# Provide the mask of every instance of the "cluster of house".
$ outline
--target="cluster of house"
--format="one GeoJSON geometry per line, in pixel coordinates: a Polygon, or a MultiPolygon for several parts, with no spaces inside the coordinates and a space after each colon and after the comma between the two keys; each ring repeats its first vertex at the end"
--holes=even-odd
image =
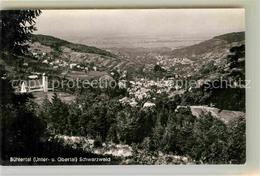
{"type": "Polygon", "coordinates": [[[33,57],[37,58],[38,59],[39,59],[46,56],[48,54],[44,52],[43,52],[40,54],[36,52],[32,52],[33,57]]]}
{"type": "Polygon", "coordinates": [[[81,64],[77,63],[69,63],[63,60],[57,59],[53,61],[49,61],[46,59],[42,61],[42,63],[47,64],[53,67],[53,69],[65,68],[69,68],[70,70],[87,71],[94,70],[92,71],[96,71],[99,69],[95,66],[91,66],[93,67],[87,66],[85,66],[81,64]]]}
{"type": "MultiPolygon", "coordinates": [[[[130,105],[132,107],[136,107],[139,103],[136,99],[132,97],[133,98],[127,97],[123,97],[125,98],[122,98],[118,101],[122,104],[125,105],[130,105]]],[[[150,101],[148,101],[144,103],[142,107],[145,108],[154,107],[156,104],[150,101]]]]}
{"type": "Polygon", "coordinates": [[[184,57],[185,58],[174,57],[170,57],[158,56],[157,59],[158,60],[157,64],[159,64],[166,65],[171,64],[173,65],[177,63],[184,64],[191,64],[194,62],[189,59],[184,57]]]}
{"type": "Polygon", "coordinates": [[[119,100],[119,102],[125,105],[129,105],[133,107],[137,106],[139,102],[141,102],[144,100],[150,99],[151,101],[148,101],[143,104],[143,107],[151,107],[156,105],[152,102],[152,100],[156,100],[155,99],[154,95],[159,94],[166,93],[169,97],[173,96],[177,94],[182,94],[185,92],[184,91],[181,87],[181,86],[175,84],[173,80],[169,79],[170,80],[165,80],[163,79],[156,81],[143,78],[135,81],[130,81],[130,86],[127,90],[129,94],[129,97],[125,97],[119,100]]]}
{"type": "Polygon", "coordinates": [[[185,58],[173,57],[168,57],[167,55],[167,57],[159,55],[160,56],[155,57],[157,58],[157,65],[159,65],[166,70],[167,70],[172,67],[176,65],[177,64],[184,64],[182,65],[189,64],[193,64],[193,60],[192,62],[190,59],[183,57],[185,58]]]}
{"type": "MultiPolygon", "coordinates": [[[[76,63],[72,63],[59,59],[53,59],[44,52],[40,53],[42,54],[36,52],[32,52],[33,57],[38,58],[36,59],[41,59],[43,64],[47,64],[48,65],[54,69],[62,69],[67,68],[71,70],[86,71],[91,71],[89,70],[97,71],[98,69],[98,67],[96,66],[85,66],[82,64],[76,63]]],[[[22,65],[27,66],[28,66],[28,63],[25,63],[22,65]]]]}
{"type": "Polygon", "coordinates": [[[127,89],[129,96],[124,97],[119,100],[120,103],[124,105],[129,105],[132,107],[141,106],[144,108],[156,106],[155,105],[154,101],[156,100],[156,96],[159,95],[165,94],[169,97],[173,97],[176,95],[181,95],[186,91],[192,92],[194,88],[198,88],[199,87],[206,82],[202,79],[194,81],[194,85],[181,85],[176,82],[176,80],[170,79],[164,80],[166,79],[161,79],[157,81],[143,78],[140,79],[136,79],[135,81],[129,81],[130,85],[128,89],[127,89]]]}
{"type": "Polygon", "coordinates": [[[130,81],[131,86],[132,87],[128,90],[130,95],[135,95],[135,97],[141,100],[142,99],[146,97],[146,93],[151,91],[152,90],[157,92],[154,92],[160,94],[164,92],[168,93],[173,90],[179,90],[182,88],[172,79],[161,79],[156,81],[143,78],[136,81],[130,81]]]}

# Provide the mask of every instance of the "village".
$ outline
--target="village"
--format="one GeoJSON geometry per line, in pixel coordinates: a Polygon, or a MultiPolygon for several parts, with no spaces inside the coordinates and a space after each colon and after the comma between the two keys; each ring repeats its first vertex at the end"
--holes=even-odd
{"type": "MultiPolygon", "coordinates": [[[[140,102],[145,99],[151,99],[142,106],[147,107],[156,105],[150,100],[154,100],[154,95],[166,94],[170,97],[174,97],[176,95],[180,95],[187,91],[192,91],[193,87],[186,85],[182,82],[177,81],[183,81],[178,74],[168,78],[164,78],[153,80],[154,79],[136,77],[131,80],[127,80],[127,76],[128,74],[127,70],[122,70],[119,68],[115,68],[114,70],[104,74],[99,79],[113,80],[115,75],[118,74],[118,84],[119,88],[126,88],[129,96],[123,98],[118,101],[123,104],[127,104],[133,107],[137,106],[138,102],[140,102]],[[130,83],[127,85],[126,83],[130,83]]],[[[94,65],[93,63],[89,64],[85,63],[83,64],[71,62],[68,62],[59,58],[55,59],[51,58],[50,54],[45,52],[36,52],[32,52],[32,56],[37,59],[43,64],[52,69],[57,70],[61,70],[61,75],[67,74],[69,72],[76,75],[72,79],[80,78],[80,75],[88,75],[89,72],[100,72],[99,67],[94,65]]],[[[17,92],[23,93],[28,92],[32,92],[41,91],[46,92],[51,91],[55,91],[53,87],[48,86],[48,76],[46,73],[33,72],[28,76],[28,80],[21,83],[17,92]]],[[[167,70],[168,70],[177,63],[186,64],[184,63],[189,63],[193,62],[186,58],[169,58],[167,59],[160,55],[156,57],[158,62],[156,64],[167,70]],[[163,66],[167,65],[167,67],[163,66]]],[[[151,65],[144,68],[144,71],[151,71],[155,66],[151,64],[151,65]]],[[[193,84],[201,86],[203,80],[198,80],[193,84]]],[[[24,67],[28,67],[28,63],[24,63],[24,67]]],[[[189,74],[183,78],[191,76],[189,74]]]]}

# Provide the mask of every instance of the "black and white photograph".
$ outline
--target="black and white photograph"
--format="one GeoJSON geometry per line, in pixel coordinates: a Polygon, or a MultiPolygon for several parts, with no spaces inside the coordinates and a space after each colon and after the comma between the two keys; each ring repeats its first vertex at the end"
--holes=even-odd
{"type": "Polygon", "coordinates": [[[246,164],[246,88],[250,88],[250,82],[245,75],[245,10],[241,8],[180,8],[178,9],[100,9],[42,10],[38,9],[8,10],[0,10],[1,29],[0,46],[0,121],[1,165],[10,166],[49,165],[171,165],[246,164]]]}

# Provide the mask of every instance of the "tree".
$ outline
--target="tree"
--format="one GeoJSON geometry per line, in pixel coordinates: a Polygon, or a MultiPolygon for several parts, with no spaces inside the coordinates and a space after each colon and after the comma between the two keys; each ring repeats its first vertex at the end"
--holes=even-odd
{"type": "Polygon", "coordinates": [[[179,108],[177,113],[173,113],[169,114],[167,125],[163,136],[162,139],[162,146],[164,146],[164,150],[167,152],[171,151],[179,155],[187,154],[187,152],[192,145],[193,144],[189,144],[194,141],[191,139],[193,131],[193,126],[195,121],[195,117],[193,116],[192,115],[190,108],[186,109],[187,108],[179,108]]]}
{"type": "Polygon", "coordinates": [[[161,142],[162,136],[163,138],[164,129],[161,123],[161,117],[162,116],[158,115],[156,120],[155,127],[153,129],[151,137],[151,140],[149,144],[149,150],[158,150],[162,148],[161,142]]]}
{"type": "Polygon", "coordinates": [[[228,147],[229,159],[230,161],[235,164],[241,164],[245,163],[246,159],[246,119],[242,117],[232,121],[229,126],[229,137],[228,141],[229,149],[228,147]]]}
{"type": "Polygon", "coordinates": [[[41,11],[39,10],[4,10],[0,12],[0,17],[2,24],[0,28],[1,32],[0,43],[1,48],[0,46],[2,52],[8,52],[19,55],[22,55],[26,53],[28,49],[28,44],[25,43],[30,39],[32,32],[36,30],[35,25],[35,18],[40,15],[41,11]]]}
{"type": "MultiPolygon", "coordinates": [[[[4,80],[0,79],[0,99],[1,99],[0,103],[1,137],[1,152],[2,154],[1,159],[9,161],[9,156],[35,156],[35,152],[39,149],[40,138],[44,136],[45,124],[41,119],[36,116],[34,105],[28,102],[29,98],[31,98],[31,94],[15,95],[8,79],[8,78],[4,80]]],[[[0,28],[1,32],[0,43],[0,57],[3,58],[10,55],[17,56],[22,56],[27,50],[28,46],[26,43],[29,39],[31,34],[35,29],[34,25],[35,23],[34,19],[40,14],[40,10],[14,10],[8,11],[4,10],[0,12],[0,17],[1,23],[0,28]]],[[[5,73],[5,67],[0,71],[5,73]]]]}
{"type": "MultiPolygon", "coordinates": [[[[186,92],[183,96],[182,100],[182,104],[186,105],[187,104],[206,104],[210,105],[212,102],[217,108],[222,109],[240,111],[245,111],[245,88],[242,87],[245,83],[245,44],[237,46],[230,48],[230,53],[227,57],[227,64],[223,72],[226,74],[221,74],[221,76],[216,76],[215,78],[208,81],[201,86],[200,89],[196,89],[191,92],[186,92]]],[[[213,69],[214,64],[211,64],[200,71],[205,74],[209,72],[209,71],[213,69]]]]}
{"type": "Polygon", "coordinates": [[[159,65],[157,64],[156,64],[153,69],[153,72],[149,74],[151,74],[150,77],[151,75],[153,79],[156,78],[161,78],[166,75],[167,71],[159,65]]]}
{"type": "Polygon", "coordinates": [[[44,122],[39,118],[35,114],[35,106],[28,100],[32,96],[29,94],[24,94],[18,95],[13,93],[11,85],[11,83],[1,79],[0,83],[3,83],[3,89],[0,87],[2,91],[0,97],[1,101],[0,102],[0,134],[1,147],[0,145],[2,155],[0,159],[9,161],[9,156],[24,156],[28,155],[33,156],[35,152],[37,152],[40,142],[40,138],[45,136],[45,130],[46,126],[44,122]],[[4,94],[4,92],[7,93],[9,94],[4,94]]]}
{"type": "Polygon", "coordinates": [[[230,50],[231,54],[227,56],[229,57],[227,58],[228,62],[228,66],[229,68],[228,72],[228,76],[232,78],[237,81],[240,79],[243,80],[245,80],[245,45],[241,45],[241,46],[232,47],[230,50]]]}
{"type": "Polygon", "coordinates": [[[203,65],[202,66],[200,69],[200,73],[204,75],[211,74],[209,73],[214,72],[219,68],[214,64],[215,62],[213,60],[208,63],[203,65]]]}
{"type": "Polygon", "coordinates": [[[71,121],[69,117],[69,112],[67,104],[63,103],[56,93],[55,93],[52,99],[51,105],[49,109],[49,113],[48,117],[49,119],[49,123],[53,125],[53,129],[54,133],[59,133],[69,135],[71,134],[71,121]]]}
{"type": "Polygon", "coordinates": [[[188,155],[195,159],[197,161],[199,161],[203,163],[209,163],[213,164],[220,163],[228,163],[228,149],[227,138],[228,140],[227,126],[220,120],[214,117],[210,114],[202,114],[196,122],[195,122],[193,130],[192,129],[193,145],[189,148],[188,153],[188,155]]]}

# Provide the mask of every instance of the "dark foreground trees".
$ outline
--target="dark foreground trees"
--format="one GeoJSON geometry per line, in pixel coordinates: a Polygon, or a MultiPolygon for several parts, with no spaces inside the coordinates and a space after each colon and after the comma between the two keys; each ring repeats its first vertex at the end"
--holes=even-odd
{"type": "Polygon", "coordinates": [[[1,30],[0,45],[1,51],[4,52],[6,51],[12,54],[22,55],[26,53],[29,46],[25,43],[30,39],[31,34],[35,29],[36,31],[35,24],[35,18],[39,16],[41,12],[40,10],[2,10],[0,13],[1,25],[0,32],[1,30]]]}
{"type": "MultiPolygon", "coordinates": [[[[103,157],[98,155],[97,155],[84,152],[78,149],[73,149],[66,147],[55,141],[48,141],[49,136],[44,119],[39,117],[37,111],[37,107],[30,103],[31,95],[25,94],[15,94],[10,84],[9,78],[11,74],[15,74],[14,71],[6,70],[5,65],[0,65],[0,139],[1,143],[0,148],[1,160],[1,164],[6,165],[14,164],[21,165],[41,164],[32,162],[26,163],[10,163],[10,157],[58,157],[62,156],[67,157],[73,157],[77,156],[86,157],[103,157]]],[[[42,13],[38,10],[4,10],[0,12],[0,18],[1,22],[0,29],[1,36],[0,39],[0,60],[4,60],[13,66],[17,66],[19,71],[19,66],[22,62],[28,48],[28,42],[32,33],[35,29],[35,18],[42,13]]],[[[56,162],[51,163],[41,163],[44,164],[61,164],[56,162]]],[[[91,164],[96,164],[92,162],[91,164]]]]}
{"type": "MultiPolygon", "coordinates": [[[[16,95],[13,90],[9,81],[8,78],[2,78],[3,74],[7,73],[3,65],[1,68],[0,91],[0,100],[1,139],[1,161],[9,160],[9,157],[17,155],[20,156],[26,155],[30,153],[35,153],[38,148],[40,141],[40,137],[43,136],[45,127],[43,121],[36,116],[35,113],[27,109],[26,104],[30,95],[16,95]]],[[[35,29],[34,24],[35,23],[34,19],[40,14],[40,10],[4,10],[0,12],[1,25],[0,32],[1,30],[0,45],[0,54],[1,60],[8,58],[16,59],[24,55],[28,47],[26,44],[31,34],[35,29]]]]}
{"type": "MultiPolygon", "coordinates": [[[[8,94],[8,100],[4,99],[0,104],[0,110],[1,132],[0,130],[1,136],[1,160],[9,160],[9,157],[16,156],[26,156],[31,153],[36,153],[38,149],[41,137],[44,137],[45,128],[45,124],[41,119],[37,117],[33,109],[27,107],[27,102],[31,96],[26,94],[17,95],[12,92],[8,94]]],[[[7,80],[1,80],[1,85],[4,85],[6,90],[12,90],[12,88],[7,80]]]]}
{"type": "MultiPolygon", "coordinates": [[[[82,136],[88,137],[95,140],[95,144],[98,148],[103,143],[113,142],[119,144],[126,144],[137,147],[139,150],[143,150],[153,155],[160,151],[164,153],[171,153],[175,155],[187,156],[192,159],[196,163],[219,164],[230,163],[245,163],[245,118],[243,117],[236,119],[227,125],[222,121],[208,114],[204,114],[199,119],[193,116],[189,108],[180,108],[176,112],[176,106],[162,106],[163,102],[159,102],[161,106],[148,108],[124,106],[120,105],[116,97],[110,99],[104,94],[98,95],[89,93],[80,96],[76,103],[66,104],[60,101],[58,97],[55,97],[53,102],[46,103],[42,113],[47,115],[46,124],[52,124],[50,130],[55,130],[60,134],[82,136]],[[64,106],[66,110],[63,111],[51,112],[64,106]]],[[[165,102],[169,102],[174,101],[165,99],[165,102]]],[[[143,156],[144,161],[146,161],[145,155],[143,156]]]]}

